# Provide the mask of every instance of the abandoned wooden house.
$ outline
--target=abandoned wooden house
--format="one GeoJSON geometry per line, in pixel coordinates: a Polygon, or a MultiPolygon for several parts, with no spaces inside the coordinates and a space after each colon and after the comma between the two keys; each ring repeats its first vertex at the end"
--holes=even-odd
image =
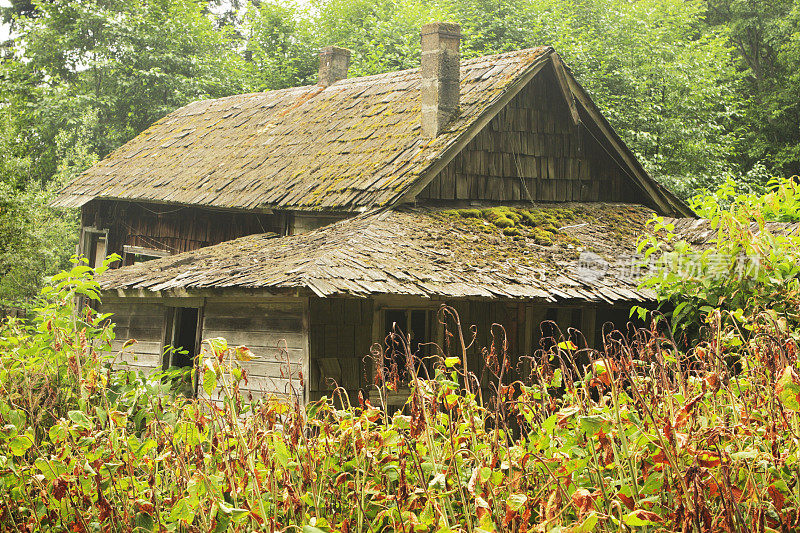
{"type": "Polygon", "coordinates": [[[62,192],[56,205],[82,207],[81,251],[97,265],[110,252],[122,255],[121,266],[102,275],[103,311],[114,312],[119,343],[136,338],[123,363],[143,369],[192,364],[192,358],[164,357],[164,346],[175,344],[196,355],[201,338],[226,337],[230,343],[247,345],[258,357],[247,363],[249,391],[296,395],[306,401],[326,394],[334,381],[351,392],[368,391],[377,364],[364,357],[394,325],[412,335],[414,349],[428,341],[447,344],[437,310],[445,302],[458,310],[464,326],[477,325],[478,339],[469,352],[471,369],[480,367],[478,347],[489,344],[493,323],[504,325],[509,351],[515,355],[530,353],[538,346],[542,319],[580,328],[592,345],[603,323],[625,321],[630,306],[653,298],[625,274],[622,259],[633,255],[645,222],[653,213],[675,217],[694,215],[682,202],[650,178],[552,48],[542,47],[460,61],[460,30],[456,24],[436,23],[422,27],[421,68],[347,79],[350,51],[334,47],[321,50],[318,85],[194,102],[165,117],[72,182],[62,192]],[[586,256],[604,265],[601,274],[581,267],[586,256]]]}

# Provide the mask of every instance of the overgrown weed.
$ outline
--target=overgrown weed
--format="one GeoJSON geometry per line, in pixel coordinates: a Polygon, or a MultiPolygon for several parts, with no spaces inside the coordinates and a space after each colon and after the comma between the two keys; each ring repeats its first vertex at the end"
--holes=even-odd
{"type": "MultiPolygon", "coordinates": [[[[69,310],[74,294],[97,295],[88,270],[78,264],[53,293],[53,306],[41,309],[29,325],[13,321],[2,326],[2,397],[0,401],[0,526],[8,531],[249,531],[501,531],[792,531],[800,526],[800,487],[798,483],[800,384],[797,368],[797,335],[773,312],[723,317],[718,309],[707,315],[704,339],[688,352],[680,352],[656,315],[647,328],[605,332],[602,350],[589,349],[573,332],[547,342],[528,359],[509,354],[501,327],[492,329],[499,339],[483,352],[483,369],[465,369],[466,349],[475,336],[453,329],[446,347],[436,347],[432,378],[426,380],[406,338],[394,333],[387,344],[401,349],[410,392],[406,407],[393,413],[342,392],[305,406],[271,397],[247,403],[237,389],[244,375],[236,362],[251,357],[245,347],[230,347],[221,339],[206,340],[199,364],[202,387],[219,401],[193,400],[175,396],[156,378],[111,370],[102,357],[114,332],[106,318],[85,307],[78,315],[69,310]],[[475,375],[485,370],[489,379],[481,382],[475,375]]],[[[404,387],[397,373],[384,375],[379,390],[404,387]]],[[[459,324],[454,309],[441,309],[444,322],[459,324]]]]}

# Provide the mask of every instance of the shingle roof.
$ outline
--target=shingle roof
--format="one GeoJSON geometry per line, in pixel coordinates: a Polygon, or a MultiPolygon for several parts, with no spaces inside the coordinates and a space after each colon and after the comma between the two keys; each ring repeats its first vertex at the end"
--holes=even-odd
{"type": "Polygon", "coordinates": [[[436,298],[478,297],[549,300],[638,301],[653,299],[651,291],[637,289],[637,283],[626,271],[634,255],[637,238],[654,212],[638,205],[592,203],[526,207],[534,225],[517,224],[519,234],[508,236],[487,218],[492,213],[473,210],[450,211],[433,208],[405,208],[358,216],[307,233],[284,237],[267,234],[254,235],[202,249],[106,272],[100,278],[102,289],[141,289],[145,293],[175,289],[193,289],[234,287],[267,289],[273,291],[305,289],[320,296],[387,294],[400,294],[436,298]]]}
{"type": "MultiPolygon", "coordinates": [[[[701,248],[707,248],[712,246],[718,237],[719,231],[719,227],[714,227],[709,219],[683,218],[673,218],[665,217],[663,222],[673,224],[674,228],[674,232],[678,238],[685,241],[694,246],[701,248]]],[[[769,232],[778,235],[797,235],[800,231],[800,223],[796,222],[766,222],[763,227],[769,232]]],[[[758,234],[762,230],[757,222],[750,222],[749,232],[754,235],[758,234]]]]}
{"type": "Polygon", "coordinates": [[[540,63],[553,52],[548,46],[463,61],[461,65],[461,96],[459,113],[440,136],[430,139],[420,136],[420,69],[342,80],[328,87],[310,86],[194,102],[164,117],[65,187],[54,205],[78,207],[96,197],[239,208],[264,208],[351,211],[390,204],[403,195],[426,171],[430,164],[500,97],[513,81],[540,63]]]}

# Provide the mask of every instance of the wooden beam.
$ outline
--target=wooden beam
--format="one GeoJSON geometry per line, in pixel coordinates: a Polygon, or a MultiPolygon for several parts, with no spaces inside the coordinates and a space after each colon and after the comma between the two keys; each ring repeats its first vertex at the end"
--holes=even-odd
{"type": "Polygon", "coordinates": [[[567,79],[567,75],[565,71],[563,63],[557,53],[553,53],[551,57],[556,77],[563,96],[566,102],[574,125],[577,126],[581,124],[581,120],[574,96],[569,86],[567,79]]]}

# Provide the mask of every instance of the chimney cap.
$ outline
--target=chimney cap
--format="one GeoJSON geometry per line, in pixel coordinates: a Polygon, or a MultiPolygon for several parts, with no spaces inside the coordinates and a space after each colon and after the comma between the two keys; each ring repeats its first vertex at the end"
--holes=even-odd
{"type": "Polygon", "coordinates": [[[327,46],[320,49],[319,54],[322,55],[329,55],[327,54],[340,55],[345,56],[349,58],[352,54],[351,50],[343,47],[335,46],[327,46]]]}
{"type": "Polygon", "coordinates": [[[424,24],[421,29],[421,34],[423,35],[438,34],[444,37],[461,38],[460,24],[449,22],[431,22],[433,23],[424,24]]]}

